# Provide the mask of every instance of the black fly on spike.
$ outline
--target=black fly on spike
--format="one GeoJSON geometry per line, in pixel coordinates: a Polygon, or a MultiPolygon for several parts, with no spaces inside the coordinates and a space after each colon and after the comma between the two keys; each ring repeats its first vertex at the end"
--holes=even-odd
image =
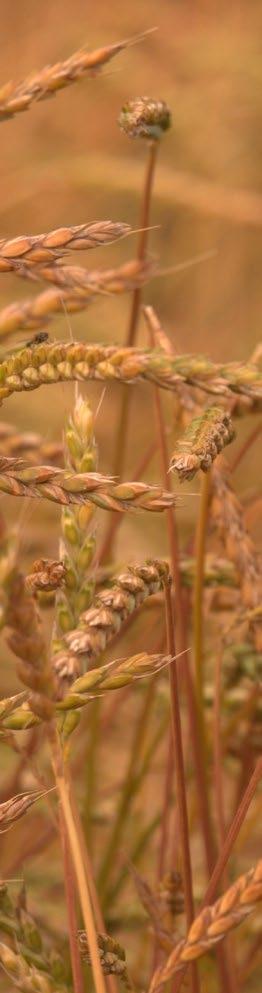
{"type": "Polygon", "coordinates": [[[49,335],[47,331],[40,331],[29,341],[26,343],[25,347],[31,348],[29,347],[31,347],[42,343],[48,341],[49,337],[49,335]]]}

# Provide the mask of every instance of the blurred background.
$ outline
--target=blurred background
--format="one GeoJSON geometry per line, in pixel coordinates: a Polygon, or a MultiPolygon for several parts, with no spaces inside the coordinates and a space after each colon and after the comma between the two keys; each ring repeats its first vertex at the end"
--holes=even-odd
{"type": "MultiPolygon", "coordinates": [[[[262,189],[261,184],[261,39],[262,7],[256,0],[217,3],[206,0],[146,0],[100,0],[90,3],[80,0],[46,0],[43,4],[30,0],[1,0],[1,53],[0,86],[10,79],[17,81],[46,64],[65,59],[81,46],[100,47],[157,27],[156,31],[119,55],[93,80],[85,79],[59,93],[55,99],[33,104],[29,111],[1,125],[1,163],[0,238],[37,233],[65,225],[109,219],[138,226],[146,157],[145,143],[128,140],[119,130],[116,119],[125,100],[144,94],[168,101],[174,124],[161,143],[155,179],[151,219],[150,252],[159,260],[163,269],[191,261],[201,253],[212,252],[208,260],[154,280],[143,289],[144,301],[153,305],[177,352],[203,352],[215,361],[248,360],[260,338],[262,189]]],[[[50,337],[62,340],[77,338],[90,342],[125,342],[131,300],[129,295],[114,298],[100,298],[80,315],[61,316],[50,323],[50,337]]],[[[69,384],[12,397],[2,409],[2,417],[24,430],[39,430],[46,440],[61,439],[65,419],[72,407],[74,388],[69,384]]],[[[9,520],[19,523],[24,564],[28,567],[40,555],[58,555],[60,508],[35,501],[34,505],[4,498],[1,505],[9,520]]],[[[163,516],[125,516],[115,551],[119,565],[151,555],[166,555],[168,547],[163,516]]],[[[153,437],[153,391],[142,385],[134,389],[125,474],[127,480],[153,437]]],[[[100,471],[111,471],[116,427],[120,407],[121,387],[116,385],[105,389],[96,422],[100,471]]],[[[102,250],[82,254],[69,260],[93,268],[115,266],[135,256],[137,235],[102,250]]],[[[239,493],[247,500],[258,486],[258,460],[251,448],[236,478],[239,493]]],[[[197,500],[187,498],[187,490],[196,492],[200,483],[184,488],[177,513],[182,536],[190,535],[196,519],[197,500]]],[[[40,292],[38,287],[1,275],[1,306],[40,292]]],[[[3,692],[18,689],[13,658],[5,671],[2,682],[3,692]]],[[[173,398],[165,397],[170,451],[173,439],[173,398]]],[[[238,424],[238,439],[230,449],[229,458],[251,428],[250,417],[238,424]]],[[[99,384],[90,384],[88,392],[94,411],[99,406],[103,390],[99,384]]],[[[160,480],[160,468],[158,456],[147,471],[147,480],[160,480]]],[[[138,342],[148,344],[147,334],[141,317],[138,342]]],[[[253,537],[258,538],[258,521],[255,511],[252,519],[253,537]]],[[[143,625],[139,625],[139,647],[144,648],[143,625]]],[[[97,529],[99,541],[105,525],[103,514],[97,529]]],[[[11,758],[5,748],[7,768],[11,758]]]]}

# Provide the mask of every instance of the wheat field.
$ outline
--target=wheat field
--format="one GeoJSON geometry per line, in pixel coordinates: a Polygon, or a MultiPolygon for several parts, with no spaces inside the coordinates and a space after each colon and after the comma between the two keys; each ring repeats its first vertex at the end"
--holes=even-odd
{"type": "Polygon", "coordinates": [[[262,221],[260,158],[261,64],[258,53],[262,14],[257,3],[172,2],[88,5],[81,0],[3,3],[0,105],[2,195],[0,203],[0,591],[1,649],[0,750],[1,775],[0,990],[36,993],[153,993],[188,989],[193,993],[259,993],[261,986],[261,779],[262,775],[261,690],[262,660],[261,605],[261,414],[262,398],[259,247],[262,221]]]}

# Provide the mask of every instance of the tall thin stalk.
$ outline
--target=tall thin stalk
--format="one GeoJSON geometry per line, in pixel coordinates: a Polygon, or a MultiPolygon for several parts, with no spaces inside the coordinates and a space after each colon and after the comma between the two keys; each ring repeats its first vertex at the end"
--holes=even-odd
{"type": "MultiPolygon", "coordinates": [[[[212,870],[215,858],[215,847],[208,799],[207,780],[205,766],[205,758],[202,745],[202,740],[199,734],[195,693],[187,650],[186,610],[183,595],[181,577],[179,544],[175,513],[174,509],[168,509],[166,516],[170,548],[171,568],[174,585],[175,595],[174,599],[176,634],[176,644],[178,652],[185,652],[183,664],[183,670],[187,697],[190,735],[194,755],[204,846],[207,871],[209,875],[212,870]]],[[[154,392],[156,419],[162,468],[162,478],[167,491],[171,491],[168,451],[162,404],[159,388],[155,386],[154,392]]],[[[149,328],[151,344],[155,345],[155,327],[157,323],[155,315],[151,308],[145,308],[144,313],[149,328]]],[[[163,820],[162,829],[165,834],[165,824],[163,820]]],[[[170,355],[172,350],[170,345],[170,355]]],[[[167,807],[165,816],[167,816],[167,807]]]]}
{"type": "Polygon", "coordinates": [[[195,664],[196,686],[196,693],[199,721],[200,728],[203,738],[205,733],[204,726],[204,712],[203,689],[204,680],[203,655],[203,597],[206,533],[210,486],[210,472],[202,475],[199,513],[198,518],[196,534],[196,547],[195,551],[196,557],[195,585],[194,590],[194,644],[195,664]]]}
{"type": "MultiPolygon", "coordinates": [[[[189,928],[194,918],[194,909],[191,862],[186,794],[181,724],[180,713],[177,672],[175,658],[176,651],[172,601],[170,586],[166,585],[165,590],[166,608],[167,644],[168,652],[173,658],[170,669],[171,718],[174,744],[174,755],[176,775],[177,802],[178,808],[179,830],[182,858],[182,866],[184,887],[186,920],[189,928]]],[[[194,962],[191,966],[191,988],[193,993],[200,991],[197,967],[194,962]]]]}
{"type": "Polygon", "coordinates": [[[75,871],[82,911],[89,949],[94,979],[96,993],[106,993],[106,988],[100,960],[96,931],[91,900],[86,878],[79,837],[71,805],[69,788],[64,775],[62,753],[58,735],[54,727],[50,724],[48,734],[52,763],[59,797],[64,818],[75,871]]]}
{"type": "MultiPolygon", "coordinates": [[[[158,141],[151,141],[149,146],[144,188],[142,198],[140,218],[140,226],[141,230],[138,244],[137,257],[140,262],[145,258],[148,238],[148,229],[150,217],[150,208],[154,176],[158,147],[158,141]]],[[[125,456],[130,404],[130,391],[128,387],[124,387],[120,409],[119,421],[116,438],[114,463],[113,466],[113,474],[122,478],[125,456]]],[[[141,296],[141,288],[137,287],[133,293],[129,323],[126,340],[126,345],[131,347],[135,343],[141,296]]]]}
{"type": "Polygon", "coordinates": [[[66,899],[68,920],[68,929],[71,961],[74,989],[74,993],[84,993],[83,977],[77,935],[78,928],[75,901],[75,885],[70,848],[69,846],[66,825],[62,809],[60,809],[59,813],[60,835],[63,855],[64,873],[64,883],[66,899]]]}

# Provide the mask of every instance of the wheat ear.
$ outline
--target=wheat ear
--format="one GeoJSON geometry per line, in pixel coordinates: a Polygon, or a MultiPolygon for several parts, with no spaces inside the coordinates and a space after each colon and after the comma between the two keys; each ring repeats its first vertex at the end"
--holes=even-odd
{"type": "Polygon", "coordinates": [[[255,867],[245,874],[239,877],[233,885],[212,906],[208,906],[197,916],[184,940],[180,941],[171,953],[165,965],[160,967],[154,975],[150,988],[150,993],[155,993],[179,971],[187,963],[193,961],[212,949],[215,944],[225,938],[229,931],[237,926],[251,913],[256,909],[257,902],[262,899],[262,860],[260,860],[255,867]]]}
{"type": "Polygon", "coordinates": [[[108,244],[127,235],[131,229],[129,225],[124,223],[116,223],[109,221],[104,221],[59,228],[43,234],[19,236],[13,239],[0,239],[0,272],[19,271],[20,266],[34,267],[42,264],[51,263],[72,251],[91,249],[108,244]]]}
{"type": "Polygon", "coordinates": [[[250,364],[232,363],[225,365],[216,364],[203,357],[188,355],[172,358],[153,350],[74,343],[45,343],[37,344],[10,355],[0,363],[0,401],[15,392],[37,388],[41,385],[74,380],[82,381],[95,380],[103,381],[114,380],[121,382],[134,383],[140,380],[152,382],[165,389],[176,390],[179,383],[184,382],[196,386],[209,393],[241,398],[250,400],[250,408],[256,410],[261,406],[262,396],[262,374],[258,367],[250,364]]]}
{"type": "Polygon", "coordinates": [[[16,302],[9,305],[0,312],[0,337],[5,337],[18,330],[32,330],[44,327],[54,314],[64,314],[65,308],[69,312],[78,312],[87,308],[89,304],[98,294],[117,295],[128,292],[148,281],[155,269],[153,262],[131,260],[116,269],[91,271],[89,272],[82,267],[66,267],[56,264],[39,267],[30,267],[20,264],[16,271],[17,275],[32,279],[43,279],[56,283],[57,287],[44,291],[34,298],[16,302]]]}
{"type": "Polygon", "coordinates": [[[175,496],[157,486],[139,482],[126,482],[117,484],[109,477],[90,472],[74,473],[51,466],[31,466],[27,467],[23,460],[0,457],[0,491],[13,496],[22,497],[26,496],[34,498],[41,497],[65,506],[74,505],[83,505],[89,502],[98,506],[105,510],[113,510],[119,512],[140,509],[155,512],[162,511],[175,504],[175,496]]]}
{"type": "Polygon", "coordinates": [[[89,53],[86,49],[79,49],[66,60],[44,68],[37,73],[31,75],[18,84],[8,83],[2,86],[0,90],[0,120],[5,120],[28,109],[34,101],[39,101],[55,95],[58,91],[86,76],[93,77],[113,58],[137,39],[128,39],[121,42],[100,48],[89,53]]]}
{"type": "Polygon", "coordinates": [[[171,458],[170,469],[176,471],[181,482],[192,479],[200,469],[204,472],[208,471],[219,452],[234,439],[235,434],[229,413],[220,408],[211,406],[202,412],[198,417],[193,418],[182,438],[178,440],[175,450],[171,458]]]}

